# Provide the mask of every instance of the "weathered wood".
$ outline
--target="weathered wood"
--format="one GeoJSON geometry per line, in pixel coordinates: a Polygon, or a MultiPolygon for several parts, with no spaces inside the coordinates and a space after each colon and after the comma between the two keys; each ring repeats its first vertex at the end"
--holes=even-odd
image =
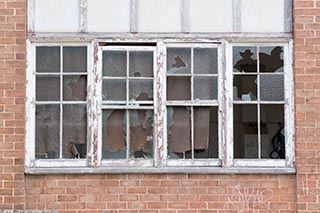
{"type": "Polygon", "coordinates": [[[88,0],[80,0],[79,3],[79,32],[87,32],[87,14],[88,0]]]}
{"type": "Polygon", "coordinates": [[[190,0],[181,0],[181,31],[184,33],[189,33],[190,31],[190,0]]]}

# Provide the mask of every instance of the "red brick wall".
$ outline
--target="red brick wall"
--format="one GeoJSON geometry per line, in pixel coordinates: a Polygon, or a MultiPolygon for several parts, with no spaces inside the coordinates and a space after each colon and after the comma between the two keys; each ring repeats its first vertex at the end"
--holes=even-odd
{"type": "Polygon", "coordinates": [[[0,209],[38,209],[57,210],[61,212],[103,212],[117,212],[148,213],[206,212],[210,213],[219,212],[320,212],[320,139],[320,7],[320,0],[294,0],[294,44],[295,51],[294,55],[295,93],[296,151],[296,161],[297,175],[27,175],[23,175],[25,137],[24,133],[25,123],[24,109],[25,83],[26,0],[0,0],[0,153],[0,209]]]}

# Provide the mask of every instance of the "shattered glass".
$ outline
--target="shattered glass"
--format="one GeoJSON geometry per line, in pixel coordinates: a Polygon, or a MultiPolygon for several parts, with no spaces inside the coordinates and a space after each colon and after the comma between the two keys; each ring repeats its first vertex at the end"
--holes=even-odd
{"type": "Polygon", "coordinates": [[[87,76],[85,75],[76,75],[72,76],[63,76],[63,100],[66,101],[84,101],[86,100],[87,92],[87,88],[86,90],[87,84],[87,76]]]}

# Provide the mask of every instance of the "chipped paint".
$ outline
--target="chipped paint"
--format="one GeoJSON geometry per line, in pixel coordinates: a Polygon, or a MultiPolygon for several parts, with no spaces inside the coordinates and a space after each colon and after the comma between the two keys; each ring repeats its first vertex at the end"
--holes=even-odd
{"type": "Polygon", "coordinates": [[[88,1],[86,0],[80,0],[79,3],[80,4],[79,9],[80,7],[79,14],[79,32],[86,32],[87,30],[87,11],[88,1]]]}

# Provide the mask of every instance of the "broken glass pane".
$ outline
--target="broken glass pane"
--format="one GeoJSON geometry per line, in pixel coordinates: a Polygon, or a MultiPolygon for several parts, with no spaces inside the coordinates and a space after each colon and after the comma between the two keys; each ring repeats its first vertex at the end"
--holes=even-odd
{"type": "Polygon", "coordinates": [[[275,47],[260,47],[259,58],[260,68],[260,72],[282,72],[284,71],[283,66],[283,48],[279,46],[275,47]]]}
{"type": "Polygon", "coordinates": [[[235,100],[250,101],[257,100],[257,76],[255,75],[234,75],[233,84],[234,101],[235,100]]]}
{"type": "Polygon", "coordinates": [[[191,49],[189,48],[168,48],[167,51],[167,74],[190,74],[191,72],[191,49]]]}
{"type": "Polygon", "coordinates": [[[60,77],[58,76],[47,76],[37,75],[36,78],[36,100],[39,101],[59,101],[60,99],[60,77]]]}
{"type": "Polygon", "coordinates": [[[130,77],[152,77],[153,75],[153,52],[146,52],[141,51],[137,52],[129,52],[129,73],[130,77]]]}
{"type": "Polygon", "coordinates": [[[102,125],[102,138],[103,142],[102,147],[102,158],[105,159],[126,159],[126,125],[125,110],[103,110],[102,125]]]}
{"type": "Polygon", "coordinates": [[[84,101],[86,100],[87,90],[86,91],[87,83],[87,77],[86,75],[82,75],[80,76],[63,76],[63,100],[66,101],[84,101]]]}
{"type": "Polygon", "coordinates": [[[54,46],[56,47],[36,47],[36,72],[60,72],[60,47],[58,46],[54,46]]]}
{"type": "Polygon", "coordinates": [[[35,155],[36,159],[57,159],[61,156],[59,155],[60,145],[60,138],[59,134],[60,118],[60,105],[36,105],[36,126],[35,135],[36,139],[35,146],[35,155]]]}
{"type": "Polygon", "coordinates": [[[194,77],[194,99],[207,100],[212,100],[217,99],[217,77],[194,77]]]}
{"type": "Polygon", "coordinates": [[[142,101],[153,100],[153,80],[130,80],[129,83],[129,97],[130,101],[142,101]]]}
{"type": "Polygon", "coordinates": [[[264,101],[284,101],[284,77],[283,75],[273,74],[274,75],[266,74],[260,74],[260,92],[261,100],[264,101]]]}
{"type": "Polygon", "coordinates": [[[284,119],[284,106],[282,105],[261,104],[260,107],[261,121],[260,125],[261,133],[261,158],[285,159],[285,142],[284,119]]]}
{"type": "Polygon", "coordinates": [[[129,110],[129,115],[130,137],[130,158],[153,158],[153,110],[129,110]]]}
{"type": "Polygon", "coordinates": [[[66,72],[87,72],[87,47],[63,47],[63,71],[66,72]]]}
{"type": "Polygon", "coordinates": [[[194,107],[194,158],[218,158],[218,107],[194,107]]]}
{"type": "Polygon", "coordinates": [[[190,100],[191,98],[191,82],[190,77],[186,77],[180,76],[182,77],[173,76],[169,76],[171,77],[167,77],[167,100],[190,100]]]}
{"type": "Polygon", "coordinates": [[[191,121],[190,119],[191,111],[189,107],[168,107],[167,110],[167,117],[168,151],[168,158],[184,158],[185,156],[185,152],[190,152],[191,148],[191,121]]]}
{"type": "Polygon", "coordinates": [[[121,101],[125,101],[126,99],[126,80],[105,80],[104,78],[102,88],[102,99],[105,100],[121,101]]]}
{"type": "Polygon", "coordinates": [[[258,158],[258,130],[257,105],[243,105],[235,104],[234,107],[234,158],[258,158]]]}
{"type": "Polygon", "coordinates": [[[103,72],[103,76],[114,77],[126,77],[127,58],[126,54],[127,55],[125,51],[104,51],[103,54],[103,62],[102,66],[103,72]]]}
{"type": "Polygon", "coordinates": [[[234,67],[233,71],[236,72],[251,72],[256,73],[257,71],[257,48],[255,47],[234,47],[233,50],[233,67],[234,67]]]}
{"type": "Polygon", "coordinates": [[[87,138],[87,120],[86,105],[64,105],[63,108],[63,158],[86,158],[87,138]]]}
{"type": "Polygon", "coordinates": [[[197,74],[217,74],[218,69],[217,54],[217,49],[215,48],[197,48],[195,49],[194,50],[194,73],[197,74]]]}

